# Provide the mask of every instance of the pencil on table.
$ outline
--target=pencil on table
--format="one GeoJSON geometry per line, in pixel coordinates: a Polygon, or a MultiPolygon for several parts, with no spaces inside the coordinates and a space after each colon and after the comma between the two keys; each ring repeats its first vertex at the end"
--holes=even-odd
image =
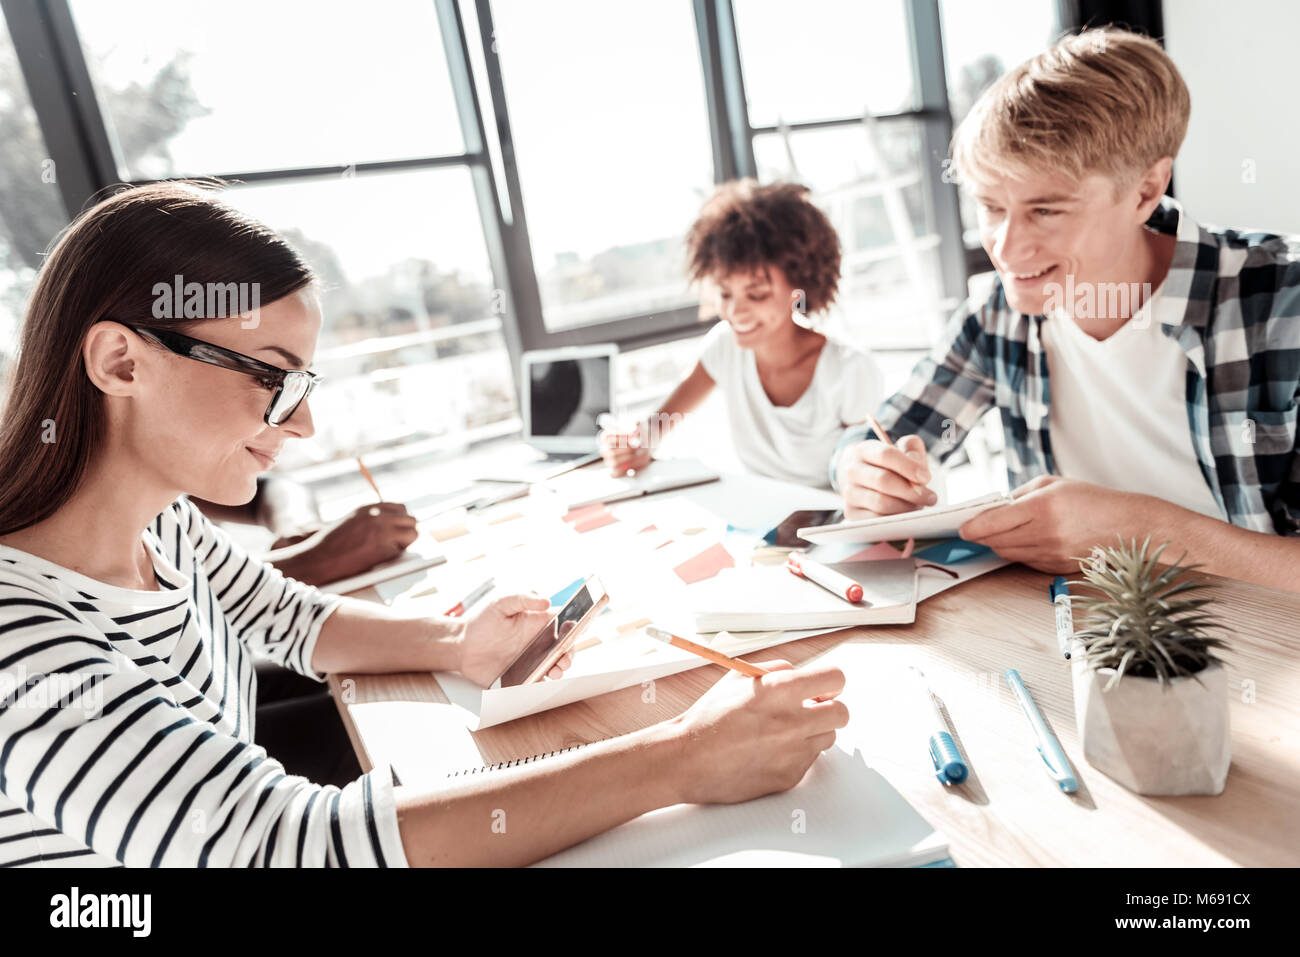
{"type": "MultiPolygon", "coordinates": [[[[645,631],[650,637],[695,654],[717,664],[753,678],[759,678],[772,672],[770,670],[737,658],[730,657],[717,651],[654,626],[646,626],[645,631]]],[[[819,702],[830,700],[830,697],[817,697],[812,700],[819,702]]]]}
{"type": "Polygon", "coordinates": [[[730,657],[712,649],[653,626],[646,626],[645,631],[651,637],[695,654],[717,664],[751,677],[757,678],[769,673],[769,670],[742,660],[730,657]]]}

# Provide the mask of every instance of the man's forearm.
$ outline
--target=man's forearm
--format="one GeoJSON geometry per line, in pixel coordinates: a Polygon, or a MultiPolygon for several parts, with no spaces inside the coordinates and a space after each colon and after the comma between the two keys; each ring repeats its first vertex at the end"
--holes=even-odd
{"type": "Polygon", "coordinates": [[[459,643],[465,627],[465,619],[423,616],[413,613],[400,613],[373,602],[344,598],[342,604],[325,621],[312,655],[312,668],[324,672],[386,673],[408,671],[454,671],[459,665],[459,643]]]}
{"type": "Polygon", "coordinates": [[[1172,542],[1162,559],[1174,561],[1185,551],[1189,561],[1203,565],[1202,570],[1217,575],[1293,591],[1300,591],[1300,540],[1248,530],[1188,510],[1159,499],[1153,499],[1154,504],[1148,513],[1145,509],[1142,520],[1145,530],[1139,538],[1150,534],[1153,544],[1172,542]]]}

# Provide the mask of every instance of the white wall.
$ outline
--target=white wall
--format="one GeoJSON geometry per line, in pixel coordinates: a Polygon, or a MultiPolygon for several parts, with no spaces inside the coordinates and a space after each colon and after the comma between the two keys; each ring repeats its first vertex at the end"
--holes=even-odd
{"type": "Polygon", "coordinates": [[[1295,44],[1300,34],[1300,3],[1290,0],[1164,0],[1165,46],[1189,86],[1192,106],[1189,130],[1173,172],[1176,195],[1196,221],[1240,228],[1255,227],[1277,232],[1300,232],[1300,121],[1295,44]]]}

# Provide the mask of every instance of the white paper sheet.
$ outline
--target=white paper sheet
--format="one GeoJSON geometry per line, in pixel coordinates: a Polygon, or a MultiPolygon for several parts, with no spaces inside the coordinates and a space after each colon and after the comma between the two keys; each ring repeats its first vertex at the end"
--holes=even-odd
{"type": "Polygon", "coordinates": [[[533,866],[543,867],[833,867],[858,866],[891,867],[930,864],[948,858],[948,844],[879,772],[867,766],[861,751],[849,751],[837,744],[822,754],[796,788],[735,805],[678,805],[652,812],[552,856],[533,866]]]}

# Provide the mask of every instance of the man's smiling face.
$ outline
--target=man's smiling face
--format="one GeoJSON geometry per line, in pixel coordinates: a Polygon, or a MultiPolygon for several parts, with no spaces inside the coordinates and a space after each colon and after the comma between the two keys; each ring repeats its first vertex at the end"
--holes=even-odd
{"type": "Polygon", "coordinates": [[[1139,213],[1140,200],[1137,187],[1117,190],[1113,179],[1093,173],[1078,181],[1047,173],[1022,180],[990,173],[988,178],[967,183],[978,205],[981,242],[999,275],[1011,307],[1026,315],[1044,314],[1054,292],[1051,283],[1064,290],[1069,275],[1077,288],[1082,283],[1129,283],[1143,278],[1135,273],[1133,251],[1141,240],[1144,220],[1139,213]]]}

